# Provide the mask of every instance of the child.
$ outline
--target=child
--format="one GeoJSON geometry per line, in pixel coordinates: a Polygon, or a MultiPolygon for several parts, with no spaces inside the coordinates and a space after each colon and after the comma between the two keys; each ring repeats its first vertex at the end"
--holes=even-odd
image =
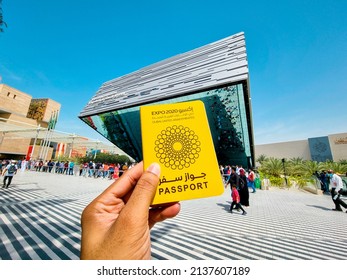
{"type": "Polygon", "coordinates": [[[232,194],[231,192],[232,199],[232,203],[230,209],[231,214],[234,207],[235,206],[236,209],[241,209],[243,213],[242,214],[242,215],[246,215],[247,214],[245,210],[242,207],[240,203],[240,197],[237,189],[235,184],[233,184],[232,187],[232,194]]]}

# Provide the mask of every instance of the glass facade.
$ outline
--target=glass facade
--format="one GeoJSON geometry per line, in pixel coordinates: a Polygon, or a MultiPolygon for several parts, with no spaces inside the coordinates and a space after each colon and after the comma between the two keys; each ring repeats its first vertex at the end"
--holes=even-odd
{"type": "MultiPolygon", "coordinates": [[[[196,100],[201,100],[205,105],[207,115],[218,161],[220,164],[241,165],[245,167],[252,167],[253,149],[251,130],[251,124],[248,100],[248,94],[244,92],[245,85],[242,81],[238,83],[204,91],[188,94],[155,102],[149,104],[173,103],[196,100]]],[[[138,161],[142,160],[141,129],[140,122],[139,106],[126,108],[85,117],[81,119],[121,149],[135,160],[138,161]]]]}

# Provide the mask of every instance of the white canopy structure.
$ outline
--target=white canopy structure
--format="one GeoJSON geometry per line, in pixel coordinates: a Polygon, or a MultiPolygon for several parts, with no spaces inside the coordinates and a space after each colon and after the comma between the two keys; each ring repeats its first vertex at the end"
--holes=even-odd
{"type": "Polygon", "coordinates": [[[9,139],[21,139],[25,138],[36,139],[47,139],[51,142],[71,144],[75,148],[79,147],[82,148],[98,150],[106,150],[109,152],[119,154],[125,154],[123,151],[113,144],[104,142],[97,139],[93,139],[72,133],[68,133],[55,130],[48,130],[48,128],[41,127],[40,125],[37,126],[2,118],[0,118],[0,144],[4,138],[9,139]],[[48,139],[47,134],[50,134],[48,139]]]}

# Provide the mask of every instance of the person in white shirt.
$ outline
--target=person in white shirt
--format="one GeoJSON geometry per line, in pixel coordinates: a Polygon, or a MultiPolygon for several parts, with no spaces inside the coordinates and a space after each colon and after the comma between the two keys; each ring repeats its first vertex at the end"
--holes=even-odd
{"type": "Polygon", "coordinates": [[[336,174],[333,170],[328,170],[328,172],[331,177],[330,182],[330,186],[329,186],[332,198],[333,201],[335,205],[334,211],[342,211],[341,205],[346,208],[347,208],[347,206],[340,198],[340,191],[341,191],[343,187],[343,183],[341,177],[336,174]]]}
{"type": "Polygon", "coordinates": [[[21,172],[25,172],[27,166],[27,162],[26,159],[23,159],[21,162],[21,172]]]}

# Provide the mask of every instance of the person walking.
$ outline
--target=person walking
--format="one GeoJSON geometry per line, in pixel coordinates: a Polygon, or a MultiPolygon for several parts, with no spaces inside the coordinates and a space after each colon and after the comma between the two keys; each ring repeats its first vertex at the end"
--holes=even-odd
{"type": "Polygon", "coordinates": [[[240,198],[238,190],[236,188],[236,184],[232,185],[232,191],[231,195],[232,197],[232,201],[230,209],[230,213],[233,213],[233,209],[235,205],[235,209],[241,209],[243,213],[242,214],[242,215],[246,215],[247,213],[243,208],[241,204],[240,203],[240,198]]]}
{"type": "Polygon", "coordinates": [[[330,186],[331,196],[335,206],[336,207],[331,210],[338,211],[342,211],[339,194],[340,194],[340,190],[342,189],[343,185],[341,177],[336,174],[333,170],[329,170],[328,173],[331,177],[330,182],[330,186]]]}
{"type": "Polygon", "coordinates": [[[228,164],[223,170],[223,177],[226,183],[225,186],[226,187],[230,178],[231,172],[231,168],[228,164]]]}
{"type": "Polygon", "coordinates": [[[7,189],[11,183],[14,175],[15,175],[17,171],[17,167],[15,163],[17,163],[14,161],[12,161],[3,169],[2,174],[4,177],[3,182],[3,186],[1,187],[7,189]]]}
{"type": "Polygon", "coordinates": [[[327,173],[324,169],[323,172],[322,170],[319,176],[320,181],[322,185],[323,193],[327,194],[331,194],[329,192],[329,188],[328,177],[327,173]]]}
{"type": "Polygon", "coordinates": [[[246,177],[244,169],[240,169],[239,182],[239,190],[240,200],[240,204],[247,207],[249,206],[249,190],[247,184],[247,177],[246,177]]]}
{"type": "Polygon", "coordinates": [[[255,185],[255,174],[253,170],[251,169],[249,169],[248,179],[248,183],[249,187],[251,187],[253,191],[251,192],[254,193],[256,192],[255,185]]]}
{"type": "Polygon", "coordinates": [[[239,180],[240,180],[239,176],[236,171],[236,166],[231,166],[231,171],[230,176],[227,182],[226,186],[230,184],[231,189],[234,184],[238,190],[239,186],[239,180]]]}
{"type": "Polygon", "coordinates": [[[21,171],[21,172],[25,172],[27,167],[27,162],[25,158],[21,161],[21,167],[20,165],[21,171]]]}

